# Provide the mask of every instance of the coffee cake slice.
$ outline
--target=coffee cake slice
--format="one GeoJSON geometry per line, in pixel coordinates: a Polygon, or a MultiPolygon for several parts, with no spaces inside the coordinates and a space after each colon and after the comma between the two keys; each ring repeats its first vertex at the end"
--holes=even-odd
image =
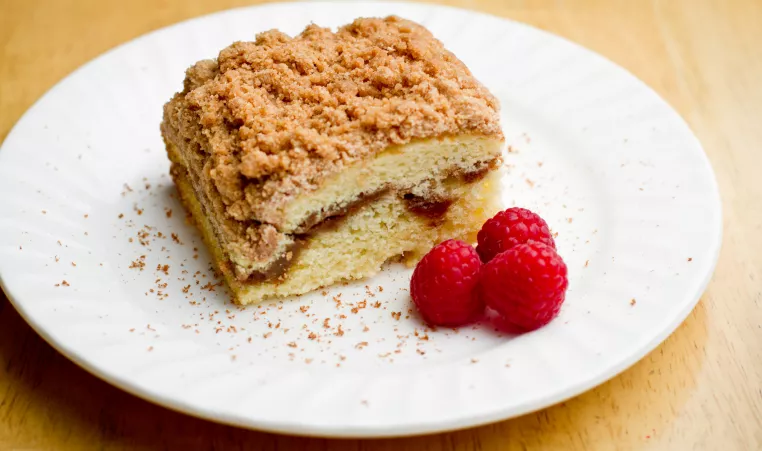
{"type": "Polygon", "coordinates": [[[274,30],[259,34],[254,42],[237,42],[222,50],[216,60],[202,60],[187,71],[183,89],[166,104],[161,129],[172,165],[171,172],[185,206],[190,211],[238,303],[255,303],[268,297],[301,294],[338,281],[372,276],[387,260],[401,258],[412,264],[438,242],[452,237],[472,241],[481,224],[497,210],[498,184],[496,175],[503,141],[496,100],[465,66],[422,26],[397,17],[382,18],[360,19],[335,31],[311,25],[295,38],[274,30]]]}

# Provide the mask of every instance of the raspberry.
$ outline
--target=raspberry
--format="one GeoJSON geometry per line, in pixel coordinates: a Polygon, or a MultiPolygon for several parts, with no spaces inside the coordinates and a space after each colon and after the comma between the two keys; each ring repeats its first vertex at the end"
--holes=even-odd
{"type": "Polygon", "coordinates": [[[418,263],[411,278],[410,291],[413,300],[425,321],[432,325],[451,327],[456,327],[474,320],[485,310],[477,289],[481,262],[474,248],[465,242],[457,240],[447,240],[436,246],[418,263]]]}
{"type": "Polygon", "coordinates": [[[484,263],[488,262],[498,254],[515,246],[531,240],[543,243],[555,249],[555,244],[546,222],[536,214],[526,209],[514,207],[500,212],[486,222],[478,233],[477,239],[478,243],[476,250],[484,263]]]}
{"type": "Polygon", "coordinates": [[[568,285],[566,265],[553,248],[542,243],[530,241],[516,246],[499,254],[482,268],[479,292],[486,305],[499,313],[507,324],[513,326],[514,330],[524,332],[534,330],[548,323],[557,315],[564,300],[568,285]]]}

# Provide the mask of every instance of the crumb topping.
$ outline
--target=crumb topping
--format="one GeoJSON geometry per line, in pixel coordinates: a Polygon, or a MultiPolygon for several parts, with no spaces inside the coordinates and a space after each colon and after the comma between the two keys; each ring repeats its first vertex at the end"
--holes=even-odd
{"type": "Polygon", "coordinates": [[[254,42],[237,42],[221,51],[217,60],[202,60],[187,71],[183,89],[165,106],[164,133],[174,139],[196,143],[199,158],[225,205],[226,212],[236,220],[257,219],[268,223],[276,208],[298,194],[316,189],[322,179],[352,163],[379,152],[390,145],[407,144],[410,140],[466,133],[501,137],[496,99],[476,80],[465,66],[423,27],[413,22],[392,16],[384,19],[359,19],[335,32],[312,24],[294,38],[275,30],[260,33],[254,42]]]}

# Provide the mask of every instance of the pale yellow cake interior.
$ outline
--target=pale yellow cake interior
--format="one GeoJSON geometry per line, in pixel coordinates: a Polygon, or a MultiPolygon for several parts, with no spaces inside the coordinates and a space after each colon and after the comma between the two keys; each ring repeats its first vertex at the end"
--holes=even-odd
{"type": "MultiPolygon", "coordinates": [[[[390,190],[394,196],[411,193],[424,198],[433,195],[454,199],[476,187],[477,183],[465,183],[465,175],[492,170],[491,165],[500,157],[502,141],[482,136],[462,135],[457,137],[446,137],[418,140],[403,146],[392,146],[369,159],[358,162],[322,182],[317,190],[304,193],[286,204],[285,236],[270,259],[255,261],[236,251],[234,247],[219,243],[227,252],[226,259],[231,262],[239,273],[260,270],[286,253],[294,242],[295,233],[305,233],[296,229],[311,215],[340,210],[358,199],[361,194],[378,192],[384,189],[390,190]],[[462,190],[455,189],[459,183],[464,185],[462,190]],[[431,192],[445,189],[444,193],[431,192]]],[[[171,160],[192,171],[201,172],[200,167],[194,167],[192,155],[186,155],[173,143],[167,142],[167,149],[171,160]]],[[[221,218],[207,218],[213,230],[219,229],[221,218]]],[[[207,205],[205,212],[213,210],[207,205]]],[[[195,193],[204,188],[196,187],[195,193]]],[[[203,205],[204,200],[195,199],[203,205]]]]}
{"type": "Polygon", "coordinates": [[[426,180],[443,180],[454,167],[465,173],[478,171],[483,163],[500,156],[502,142],[496,139],[480,136],[463,135],[456,137],[444,137],[437,139],[417,140],[403,146],[391,146],[371,159],[359,162],[345,169],[324,181],[316,191],[306,193],[289,202],[284,209],[284,224],[281,230],[288,232],[294,230],[309,216],[327,205],[345,205],[355,199],[362,193],[375,192],[385,186],[400,188],[411,188],[426,180]]]}
{"type": "MultiPolygon", "coordinates": [[[[434,223],[432,219],[410,212],[399,193],[389,192],[362,207],[339,222],[336,227],[323,229],[310,235],[284,278],[259,282],[243,283],[235,279],[230,271],[221,271],[239,304],[257,303],[267,298],[302,294],[340,281],[364,278],[377,273],[386,261],[404,255],[405,263],[414,264],[437,243],[450,238],[457,238],[474,243],[476,233],[484,222],[499,209],[499,171],[493,171],[483,179],[473,183],[451,183],[447,190],[455,199],[444,216],[434,223]]],[[[229,260],[218,242],[186,175],[180,174],[174,178],[182,199],[193,216],[218,266],[229,260]]]]}

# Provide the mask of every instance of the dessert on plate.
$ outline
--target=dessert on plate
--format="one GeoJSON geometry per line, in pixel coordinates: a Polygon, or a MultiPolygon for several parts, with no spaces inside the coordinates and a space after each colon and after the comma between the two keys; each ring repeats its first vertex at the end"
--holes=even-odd
{"type": "Polygon", "coordinates": [[[258,34],[254,42],[237,42],[222,50],[217,59],[200,61],[187,70],[183,89],[165,105],[161,129],[171,163],[171,173],[182,200],[201,233],[238,303],[249,304],[270,297],[300,294],[340,281],[366,277],[377,272],[386,261],[397,258],[412,265],[436,244],[451,237],[473,242],[482,223],[499,209],[497,173],[504,139],[500,127],[497,101],[466,67],[422,26],[397,17],[358,19],[335,32],[311,24],[295,38],[274,30],[258,34]]]}

